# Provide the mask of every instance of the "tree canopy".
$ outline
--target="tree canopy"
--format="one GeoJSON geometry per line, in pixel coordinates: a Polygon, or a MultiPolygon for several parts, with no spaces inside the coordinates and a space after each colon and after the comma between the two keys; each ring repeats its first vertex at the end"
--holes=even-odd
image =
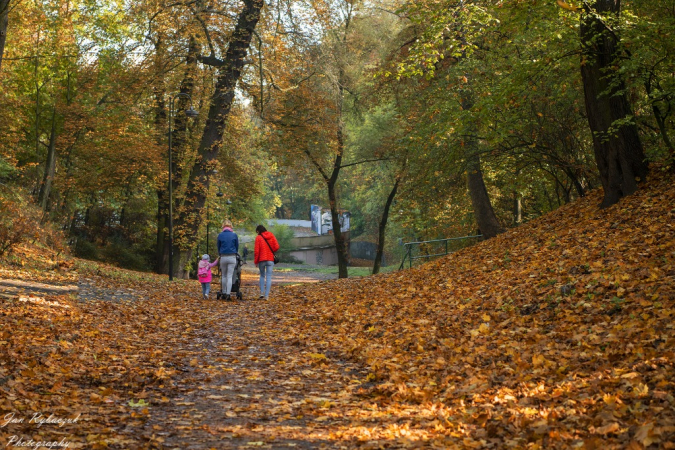
{"type": "Polygon", "coordinates": [[[665,171],[673,167],[674,51],[669,35],[675,26],[675,16],[666,1],[629,2],[558,2],[274,0],[170,2],[144,0],[130,5],[113,1],[0,2],[0,174],[3,184],[19,191],[40,209],[43,221],[63,230],[77,255],[114,260],[125,266],[167,272],[172,254],[176,275],[187,276],[205,243],[225,215],[239,226],[251,226],[270,218],[309,218],[309,204],[321,204],[334,212],[348,210],[353,214],[350,236],[335,235],[343,277],[349,260],[348,241],[360,236],[392,255],[401,251],[396,242],[479,234],[490,237],[603,187],[605,207],[636,191],[652,166],[665,171]],[[174,249],[169,248],[168,139],[170,114],[172,123],[172,174],[174,249]],[[190,106],[200,112],[194,120],[183,113],[190,106]],[[169,112],[170,100],[179,92],[174,110],[169,112]]]}

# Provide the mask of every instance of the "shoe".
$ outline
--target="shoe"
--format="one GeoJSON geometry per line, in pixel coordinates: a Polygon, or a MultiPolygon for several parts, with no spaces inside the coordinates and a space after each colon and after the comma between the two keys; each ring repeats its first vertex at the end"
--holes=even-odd
{"type": "Polygon", "coordinates": [[[265,299],[264,295],[261,295],[257,298],[260,299],[265,299]]]}
{"type": "Polygon", "coordinates": [[[229,294],[228,293],[225,297],[225,301],[230,301],[231,299],[231,295],[229,294]]]}

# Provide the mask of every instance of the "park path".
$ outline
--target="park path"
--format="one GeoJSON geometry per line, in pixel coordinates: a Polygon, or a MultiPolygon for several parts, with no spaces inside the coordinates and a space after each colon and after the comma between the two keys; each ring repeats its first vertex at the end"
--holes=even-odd
{"type": "MultiPolygon", "coordinates": [[[[281,286],[286,285],[312,283],[334,279],[337,279],[337,274],[332,274],[311,270],[303,270],[305,266],[300,266],[296,264],[282,264],[275,265],[272,279],[273,285],[277,285],[281,286]]],[[[243,279],[250,285],[256,285],[259,279],[259,270],[251,263],[243,265],[242,275],[243,279]]],[[[312,267],[320,267],[318,266],[309,266],[312,267]]]]}
{"type": "Polygon", "coordinates": [[[37,438],[52,441],[68,439],[70,448],[101,449],[216,449],[263,448],[267,449],[376,448],[409,448],[405,427],[416,412],[399,409],[392,413],[373,403],[373,390],[377,388],[366,366],[348,358],[334,342],[310,340],[301,327],[289,327],[284,301],[284,285],[289,279],[277,278],[270,301],[257,299],[257,272],[244,271],[243,301],[202,300],[198,283],[194,280],[169,283],[163,278],[125,273],[112,276],[102,272],[80,274],[78,285],[39,282],[7,285],[20,291],[16,298],[0,301],[0,310],[5,317],[15,318],[11,326],[19,335],[31,336],[31,340],[12,340],[13,368],[26,376],[11,385],[14,405],[5,404],[5,412],[37,411],[67,417],[82,417],[76,424],[38,429],[29,423],[9,424],[0,430],[0,445],[6,446],[12,437],[37,438]]]}
{"type": "MultiPolygon", "coordinates": [[[[0,273],[0,297],[10,299],[16,297],[37,297],[67,294],[77,296],[78,299],[83,301],[101,299],[116,301],[129,301],[142,297],[136,289],[121,285],[110,285],[105,276],[93,274],[87,274],[82,276],[71,275],[69,280],[62,277],[56,280],[28,277],[24,279],[9,278],[8,274],[0,273]],[[72,280],[73,276],[78,280],[72,280]]],[[[296,265],[282,265],[273,274],[273,286],[279,286],[309,283],[314,283],[337,278],[336,275],[303,270],[296,265]]],[[[243,267],[242,276],[244,280],[247,295],[257,297],[257,291],[253,288],[257,286],[259,274],[258,269],[250,263],[243,267]]],[[[218,279],[214,276],[213,293],[219,289],[218,279]]]]}
{"type": "MultiPolygon", "coordinates": [[[[197,329],[192,340],[181,347],[181,351],[190,356],[173,388],[173,395],[153,406],[151,418],[142,426],[141,435],[145,441],[161,443],[162,448],[199,449],[222,448],[335,448],[331,440],[331,429],[347,426],[351,418],[344,412],[362,401],[354,394],[365,381],[367,371],[355,363],[342,360],[330,354],[315,352],[294,336],[279,335],[276,328],[283,305],[255,300],[232,302],[213,302],[220,306],[208,310],[214,314],[209,326],[197,329]]],[[[127,430],[131,435],[138,433],[138,428],[131,426],[127,430]]]]}

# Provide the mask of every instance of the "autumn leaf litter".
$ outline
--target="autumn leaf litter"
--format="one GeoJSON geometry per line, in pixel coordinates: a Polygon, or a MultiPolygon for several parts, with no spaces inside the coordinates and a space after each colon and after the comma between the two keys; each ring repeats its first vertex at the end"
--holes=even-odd
{"type": "Polygon", "coordinates": [[[448,446],[502,448],[619,448],[675,448],[673,321],[675,294],[675,191],[669,178],[656,178],[643,190],[608,209],[599,211],[600,191],[498,237],[419,268],[363,279],[354,279],[289,289],[279,301],[287,303],[290,316],[288,330],[305,330],[302,338],[331,348],[336,346],[370,367],[371,377],[379,382],[363,393],[382,405],[419,404],[420,408],[438,406],[439,417],[415,425],[429,431],[427,438],[444,435],[448,446]]]}
{"type": "MultiPolygon", "coordinates": [[[[667,178],[655,177],[644,189],[607,210],[598,210],[599,192],[491,240],[420,267],[379,276],[276,289],[270,303],[249,300],[235,305],[198,300],[195,282],[169,283],[158,277],[78,262],[79,276],[104,292],[128,292],[114,301],[103,299],[76,300],[72,295],[29,295],[0,301],[0,402],[3,414],[13,412],[17,417],[38,411],[60,417],[81,417],[76,425],[36,427],[25,423],[0,428],[0,441],[4,446],[13,434],[35,439],[70,439],[71,448],[356,448],[674,448],[675,434],[673,347],[675,189],[667,178]]],[[[26,276],[72,284],[74,274],[1,267],[3,279],[20,270],[26,276]]],[[[255,280],[245,280],[252,298],[255,280]]]]}

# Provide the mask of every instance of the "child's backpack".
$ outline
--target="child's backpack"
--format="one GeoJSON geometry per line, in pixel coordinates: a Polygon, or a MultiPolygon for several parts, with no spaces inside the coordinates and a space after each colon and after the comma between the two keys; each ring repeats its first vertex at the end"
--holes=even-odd
{"type": "Polygon", "coordinates": [[[199,267],[198,270],[198,277],[201,278],[205,278],[208,276],[209,272],[209,267],[207,266],[203,266],[205,267],[199,267]]]}

